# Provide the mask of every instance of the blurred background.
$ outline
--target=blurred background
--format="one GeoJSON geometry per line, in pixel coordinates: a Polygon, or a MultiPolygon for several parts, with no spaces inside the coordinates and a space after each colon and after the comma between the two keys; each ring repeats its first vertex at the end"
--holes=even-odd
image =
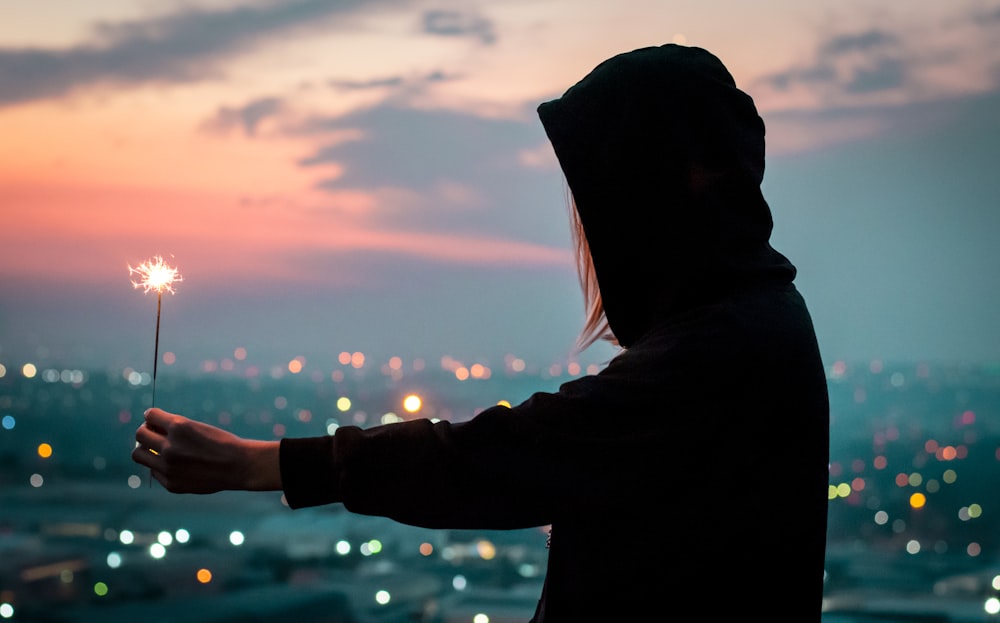
{"type": "Polygon", "coordinates": [[[0,617],[25,621],[133,618],[218,621],[337,611],[317,620],[509,620],[533,609],[544,551],[544,531],[509,534],[428,533],[348,516],[335,508],[288,514],[279,497],[191,499],[170,497],[127,461],[138,416],[156,394],[158,404],[257,437],[324,433],[346,423],[365,425],[407,417],[465,418],[500,400],[516,401],[602,367],[613,352],[605,345],[573,351],[584,313],[571,257],[565,184],[534,111],[614,53],[671,42],[705,47],[723,59],[767,124],[768,156],[764,190],[775,217],[773,244],[799,267],[797,282],[813,312],[833,398],[828,620],[853,622],[889,612],[900,620],[989,620],[995,611],[996,524],[990,489],[998,470],[1000,255],[1000,179],[994,173],[1000,150],[1000,2],[776,2],[544,1],[103,1],[39,0],[0,6],[0,570],[0,617]],[[183,276],[162,296],[134,288],[129,268],[159,255],[183,276]]]}

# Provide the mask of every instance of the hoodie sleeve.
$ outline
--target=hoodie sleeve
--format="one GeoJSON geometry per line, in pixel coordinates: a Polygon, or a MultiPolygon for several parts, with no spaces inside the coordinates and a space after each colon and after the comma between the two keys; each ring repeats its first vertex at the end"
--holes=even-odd
{"type": "Polygon", "coordinates": [[[431,528],[523,528],[546,525],[570,509],[624,494],[620,473],[636,469],[634,457],[661,455],[639,449],[653,439],[642,426],[615,424],[613,416],[623,409],[622,396],[642,396],[648,392],[627,390],[628,365],[617,358],[601,375],[583,377],[563,384],[556,393],[539,392],[513,408],[494,406],[465,422],[455,423],[422,419],[367,428],[344,426],[331,436],[282,440],[280,455],[281,476],[287,503],[293,508],[341,502],[352,512],[389,517],[401,522],[431,528]]]}

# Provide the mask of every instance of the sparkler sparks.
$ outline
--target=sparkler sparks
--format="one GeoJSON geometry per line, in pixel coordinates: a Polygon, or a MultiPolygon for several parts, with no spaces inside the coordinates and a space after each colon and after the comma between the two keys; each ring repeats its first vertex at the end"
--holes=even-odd
{"type": "Polygon", "coordinates": [[[145,293],[155,290],[159,295],[165,290],[171,293],[175,293],[173,286],[174,282],[178,282],[183,280],[177,269],[165,264],[162,257],[157,256],[140,264],[136,267],[128,266],[130,275],[139,275],[140,281],[131,281],[134,289],[143,288],[145,293]]]}

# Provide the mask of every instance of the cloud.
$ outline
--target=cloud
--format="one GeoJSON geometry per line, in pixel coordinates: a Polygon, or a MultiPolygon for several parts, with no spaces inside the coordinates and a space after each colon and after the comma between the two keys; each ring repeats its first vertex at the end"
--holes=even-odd
{"type": "Polygon", "coordinates": [[[847,34],[835,36],[822,43],[819,49],[822,56],[828,55],[837,56],[856,51],[867,52],[897,47],[899,41],[896,36],[883,30],[874,29],[859,33],[847,34]]]}
{"type": "Polygon", "coordinates": [[[236,107],[220,107],[215,115],[205,123],[205,128],[214,131],[226,132],[234,128],[241,128],[247,137],[251,137],[255,135],[259,124],[266,119],[273,117],[280,113],[284,107],[284,102],[281,98],[273,97],[264,97],[252,101],[242,106],[236,107]]]}
{"type": "Polygon", "coordinates": [[[343,142],[321,147],[300,162],[304,167],[332,163],[343,163],[345,168],[342,176],[328,182],[331,187],[382,187],[390,185],[400,185],[419,190],[426,189],[445,179],[481,180],[497,174],[495,166],[500,161],[514,162],[519,151],[536,147],[541,132],[536,120],[483,119],[471,114],[441,110],[419,110],[388,103],[337,118],[313,120],[310,125],[315,129],[324,131],[356,128],[362,130],[363,140],[343,142]]]}
{"type": "Polygon", "coordinates": [[[339,174],[322,182],[321,187],[332,194],[359,189],[376,197],[376,209],[366,216],[380,227],[428,232],[474,233],[558,246],[565,245],[566,225],[564,207],[565,197],[558,168],[525,161],[525,154],[539,152],[539,145],[547,144],[543,130],[534,116],[511,119],[482,118],[471,114],[444,110],[420,110],[387,103],[338,118],[312,119],[307,125],[317,136],[340,135],[341,140],[325,143],[299,162],[302,167],[338,166],[339,174]],[[354,132],[348,141],[341,138],[348,132],[354,132]]]}
{"type": "Polygon", "coordinates": [[[443,82],[460,78],[460,76],[446,73],[440,70],[436,70],[423,75],[412,77],[405,77],[400,75],[364,80],[350,80],[330,79],[327,84],[333,88],[345,91],[358,91],[374,89],[396,89],[404,87],[417,90],[429,84],[443,82]]]}
{"type": "Polygon", "coordinates": [[[799,87],[820,91],[826,100],[836,97],[841,98],[854,94],[865,94],[898,89],[907,85],[908,68],[903,56],[903,49],[898,38],[894,34],[881,30],[868,30],[862,32],[835,35],[819,43],[812,63],[794,66],[786,70],[766,75],[758,79],[756,84],[785,92],[799,87]]]}
{"type": "Polygon", "coordinates": [[[423,15],[423,31],[429,34],[448,37],[469,37],[477,39],[484,45],[492,45],[496,40],[494,24],[486,18],[473,13],[454,10],[428,10],[423,15]]]}
{"type": "Polygon", "coordinates": [[[58,49],[15,48],[0,50],[0,105],[61,96],[81,87],[110,83],[117,84],[172,83],[199,81],[222,73],[219,62],[267,39],[288,35],[293,30],[323,27],[347,28],[347,24],[330,24],[328,18],[369,8],[373,3],[354,0],[290,0],[285,2],[240,6],[211,10],[193,8],[149,19],[97,24],[93,30],[93,40],[73,47],[58,49]]]}

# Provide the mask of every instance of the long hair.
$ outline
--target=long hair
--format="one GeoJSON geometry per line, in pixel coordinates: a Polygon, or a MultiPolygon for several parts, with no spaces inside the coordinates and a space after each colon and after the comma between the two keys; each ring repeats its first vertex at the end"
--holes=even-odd
{"type": "Polygon", "coordinates": [[[617,346],[618,341],[611,330],[605,314],[600,290],[587,238],[572,194],[567,191],[571,225],[570,229],[575,253],[575,262],[584,302],[585,322],[577,339],[576,349],[581,352],[599,340],[605,340],[617,346]]]}

